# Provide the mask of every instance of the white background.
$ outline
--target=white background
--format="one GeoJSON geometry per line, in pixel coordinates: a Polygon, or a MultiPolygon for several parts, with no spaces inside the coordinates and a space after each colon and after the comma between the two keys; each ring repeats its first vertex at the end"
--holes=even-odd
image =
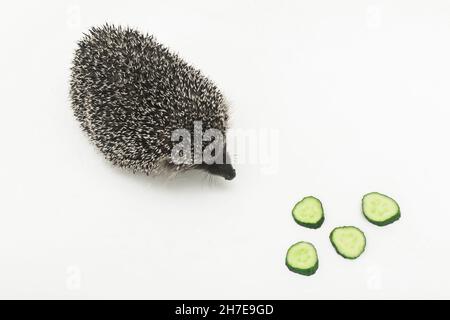
{"type": "Polygon", "coordinates": [[[303,299],[324,298],[450,298],[449,166],[450,72],[450,2],[433,0],[277,1],[10,1],[1,3],[0,16],[0,122],[0,298],[206,298],[303,299]],[[204,175],[186,174],[169,181],[129,174],[109,165],[88,140],[73,117],[68,94],[69,68],[77,40],[92,26],[107,22],[128,25],[152,34],[215,81],[232,105],[232,127],[253,130],[272,129],[279,133],[277,170],[269,175],[259,164],[237,164],[237,178],[231,182],[205,179],[204,175]],[[402,220],[384,229],[371,225],[360,214],[361,195],[377,190],[398,199],[403,215],[402,220]],[[327,238],[333,227],[350,224],[363,228],[369,241],[366,253],[357,261],[347,261],[336,255],[327,238]],[[284,265],[284,254],[290,245],[303,239],[317,245],[321,267],[315,276],[307,278],[289,272],[284,265]],[[321,230],[308,230],[295,225],[289,212],[296,201],[307,195],[315,195],[323,201],[327,219],[321,230]]]}

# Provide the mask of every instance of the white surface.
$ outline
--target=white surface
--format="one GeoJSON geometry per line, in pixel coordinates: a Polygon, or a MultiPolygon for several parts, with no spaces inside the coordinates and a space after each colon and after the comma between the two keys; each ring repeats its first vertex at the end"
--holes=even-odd
{"type": "Polygon", "coordinates": [[[52,1],[11,1],[3,3],[0,12],[1,159],[0,164],[0,298],[277,298],[299,299],[322,298],[450,298],[449,166],[450,106],[450,1],[437,1],[225,1],[52,1]],[[90,26],[106,22],[126,24],[152,34],[212,78],[232,103],[233,128],[276,130],[279,134],[278,170],[273,174],[264,173],[259,165],[239,165],[234,182],[208,181],[202,175],[188,174],[167,182],[128,174],[109,165],[89,142],[72,115],[68,95],[69,68],[75,43],[90,26]],[[403,211],[403,220],[383,229],[369,224],[360,214],[360,198],[368,191],[381,191],[397,199],[403,211]],[[358,261],[347,261],[335,254],[327,238],[332,227],[350,224],[364,229],[369,242],[366,253],[358,261]],[[290,273],[284,266],[284,255],[289,246],[299,240],[311,241],[317,246],[321,265],[315,277],[307,278],[290,273]],[[327,216],[323,228],[314,232],[295,225],[289,211],[297,200],[312,193],[323,201],[327,216]]]}

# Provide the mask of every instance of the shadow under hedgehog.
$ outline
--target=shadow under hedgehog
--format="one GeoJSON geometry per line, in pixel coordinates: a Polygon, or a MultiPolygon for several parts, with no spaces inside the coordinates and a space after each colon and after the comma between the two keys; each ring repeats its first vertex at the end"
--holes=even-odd
{"type": "MultiPolygon", "coordinates": [[[[203,161],[188,161],[177,163],[173,161],[172,152],[175,145],[171,136],[175,130],[184,129],[194,135],[194,123],[200,122],[203,130],[214,129],[226,136],[228,118],[228,108],[223,96],[214,84],[199,71],[195,69],[155,40],[152,36],[143,34],[133,29],[105,25],[98,28],[92,28],[78,44],[71,70],[70,92],[73,110],[83,129],[108,160],[120,167],[153,175],[163,172],[177,172],[193,169],[198,169],[230,180],[235,177],[235,171],[230,162],[226,150],[226,144],[222,143],[219,150],[214,150],[222,161],[212,163],[203,161]]],[[[195,153],[196,146],[191,143],[191,152],[195,153]]],[[[206,142],[201,140],[202,151],[206,142]]]]}

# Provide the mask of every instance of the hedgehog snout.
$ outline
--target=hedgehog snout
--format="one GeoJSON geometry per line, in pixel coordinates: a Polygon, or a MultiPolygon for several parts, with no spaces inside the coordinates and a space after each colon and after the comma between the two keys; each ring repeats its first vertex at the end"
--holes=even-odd
{"type": "Polygon", "coordinates": [[[228,164],[229,165],[224,165],[229,167],[225,168],[223,177],[227,180],[229,181],[234,179],[236,176],[236,172],[232,165],[228,164]]]}
{"type": "Polygon", "coordinates": [[[199,168],[213,175],[220,176],[224,178],[229,181],[234,179],[236,175],[236,172],[232,165],[228,163],[220,164],[219,163],[207,164],[203,163],[199,168]]]}

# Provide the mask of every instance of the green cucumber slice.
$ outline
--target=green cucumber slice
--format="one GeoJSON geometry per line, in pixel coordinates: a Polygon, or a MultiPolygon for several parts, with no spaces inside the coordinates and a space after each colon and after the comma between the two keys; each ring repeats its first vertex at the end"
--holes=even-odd
{"type": "Polygon", "coordinates": [[[298,242],[289,248],[286,257],[286,265],[290,271],[306,276],[310,276],[316,273],[317,269],[318,271],[319,264],[317,252],[315,248],[311,243],[305,242],[298,242]]]}
{"type": "Polygon", "coordinates": [[[324,221],[324,212],[323,207],[321,201],[314,197],[310,196],[304,198],[295,205],[292,211],[293,218],[301,226],[313,229],[317,229],[321,227],[324,221]]]}
{"type": "Polygon", "coordinates": [[[364,196],[362,200],[362,210],[364,215],[368,221],[378,226],[385,226],[390,224],[400,219],[401,215],[399,206],[395,200],[383,194],[376,192],[372,192],[364,196]]]}
{"type": "Polygon", "coordinates": [[[355,259],[359,257],[365,250],[366,244],[366,239],[364,233],[359,229],[355,227],[351,226],[345,226],[336,228],[331,232],[330,236],[330,240],[337,253],[343,257],[347,259],[355,259]]]}

